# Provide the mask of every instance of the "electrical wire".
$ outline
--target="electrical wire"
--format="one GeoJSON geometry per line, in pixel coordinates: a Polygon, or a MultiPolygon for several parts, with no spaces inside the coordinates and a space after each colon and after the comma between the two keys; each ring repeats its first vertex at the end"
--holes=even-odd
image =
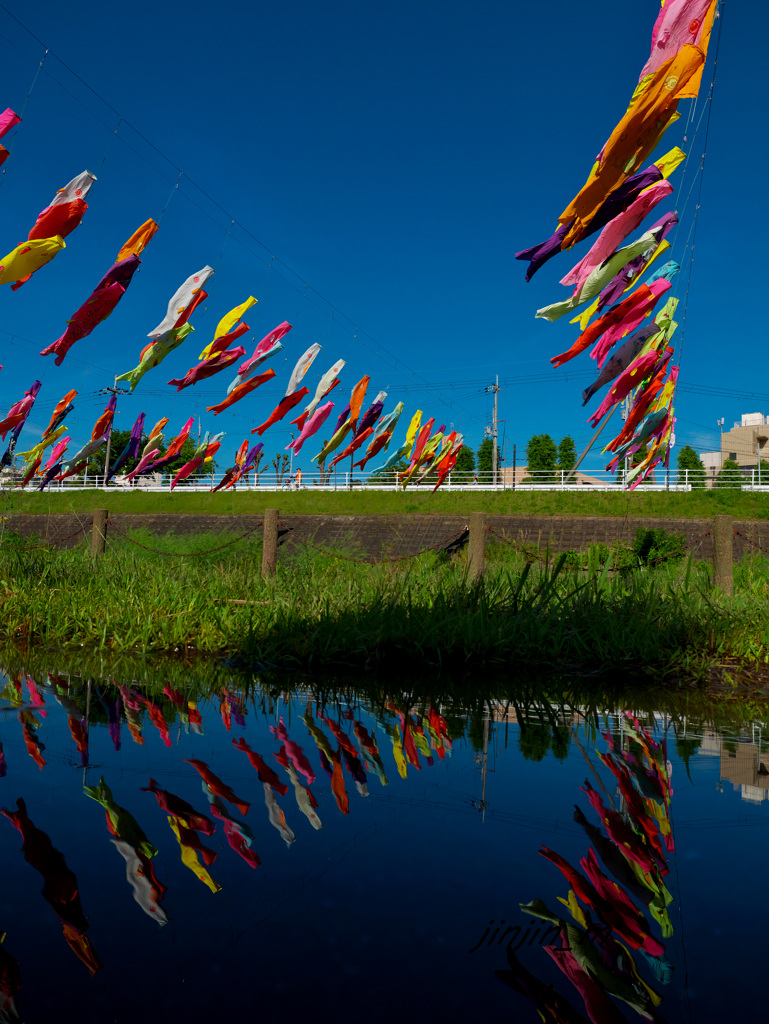
{"type": "MultiPolygon", "coordinates": [[[[4,4],[0,2],[0,8],[38,44],[45,49],[45,55],[38,71],[42,70],[45,57],[49,54],[76,80],[120,119],[113,135],[128,145],[118,130],[123,124],[132,131],[159,156],[168,163],[178,175],[174,189],[204,212],[180,186],[182,177],[231,222],[229,235],[236,224],[269,258],[268,268],[274,270],[275,264],[279,265],[300,284],[294,284],[282,274],[277,275],[307,299],[310,291],[321,304],[310,302],[311,306],[320,310],[331,311],[330,315],[340,328],[352,336],[356,341],[397,372],[399,366],[415,380],[425,381],[423,377],[409,366],[401,357],[397,356],[374,338],[307,281],[218,201],[215,197],[188,175],[141,131],[71,67],[4,4]]],[[[240,239],[233,235],[241,246],[266,264],[266,258],[260,256],[240,239]]],[[[437,396],[439,401],[453,410],[456,404],[439,392],[437,396]]],[[[468,419],[480,421],[479,417],[462,409],[468,419]]],[[[138,156],[151,166],[144,156],[134,149],[138,156]]],[[[66,87],[50,75],[62,87],[66,87]]]]}

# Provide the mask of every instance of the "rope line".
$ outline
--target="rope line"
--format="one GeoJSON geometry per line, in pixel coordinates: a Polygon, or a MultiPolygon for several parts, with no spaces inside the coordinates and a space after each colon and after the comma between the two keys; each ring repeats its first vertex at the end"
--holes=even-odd
{"type": "MultiPolygon", "coordinates": [[[[548,564],[549,559],[538,553],[533,553],[525,548],[522,544],[503,535],[494,530],[491,526],[487,526],[486,531],[500,541],[529,558],[533,556],[534,560],[538,560],[542,564],[548,564]]],[[[699,536],[688,542],[682,548],[650,560],[645,563],[645,568],[673,558],[679,557],[691,548],[702,543],[706,537],[713,535],[711,529],[699,536]]],[[[616,572],[634,571],[637,567],[633,566],[621,567],[612,565],[607,571],[616,572]]],[[[579,566],[567,566],[568,571],[585,571],[579,566]]]]}
{"type": "Polygon", "coordinates": [[[181,558],[190,557],[201,557],[227,548],[244,539],[255,532],[263,526],[263,521],[248,529],[238,536],[216,547],[204,551],[184,552],[170,552],[152,548],[131,537],[127,531],[109,517],[105,522],[114,528],[122,538],[130,543],[147,551],[158,555],[181,558]]]}
{"type": "Polygon", "coordinates": [[[764,551],[760,541],[756,542],[735,528],[733,531],[733,536],[741,538],[745,543],[761,552],[763,555],[764,551]]]}
{"type": "Polygon", "coordinates": [[[46,544],[30,545],[22,545],[14,543],[0,542],[0,549],[7,549],[16,551],[27,550],[39,550],[44,549],[55,550],[56,547],[72,539],[79,534],[83,533],[93,522],[93,516],[90,523],[80,524],[75,531],[69,534],[64,537],[46,544]]]}
{"type": "Polygon", "coordinates": [[[465,536],[469,531],[469,527],[465,526],[456,534],[416,552],[400,556],[377,558],[373,556],[358,557],[346,555],[317,545],[310,539],[298,533],[287,524],[279,522],[279,526],[289,531],[292,538],[298,542],[336,559],[363,564],[388,564],[407,560],[432,551],[444,550],[465,536]]]}

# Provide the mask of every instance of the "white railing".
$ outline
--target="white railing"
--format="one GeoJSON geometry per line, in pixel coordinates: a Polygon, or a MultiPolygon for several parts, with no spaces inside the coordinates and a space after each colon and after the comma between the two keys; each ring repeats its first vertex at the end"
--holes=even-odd
{"type": "MultiPolygon", "coordinates": [[[[512,472],[506,478],[501,472],[495,484],[490,474],[454,474],[446,479],[441,488],[445,491],[473,492],[478,491],[551,491],[589,494],[597,491],[620,492],[624,485],[624,476],[621,470],[615,475],[601,470],[588,474],[579,473],[567,482],[567,472],[532,473],[512,484],[512,472]]],[[[257,491],[273,492],[299,489],[317,491],[393,491],[404,490],[392,473],[379,475],[354,472],[333,472],[321,486],[318,472],[303,472],[300,483],[287,472],[278,483],[274,471],[264,471],[257,485],[252,472],[234,486],[235,491],[257,491]]],[[[222,473],[197,474],[182,481],[170,492],[173,473],[139,477],[127,483],[124,477],[113,478],[107,490],[118,493],[130,491],[154,493],[209,492],[224,479],[222,473]]],[[[672,491],[687,492],[704,486],[704,477],[684,471],[670,473],[670,480],[664,472],[637,487],[644,492],[672,491]]],[[[748,471],[723,484],[731,489],[769,493],[769,471],[762,469],[760,485],[758,470],[748,471]]],[[[94,490],[105,490],[103,477],[88,473],[87,477],[77,476],[49,485],[48,492],[94,490]]],[[[419,484],[412,480],[407,483],[406,492],[430,493],[435,485],[435,477],[428,477],[419,484]]],[[[22,476],[6,472],[0,475],[0,487],[10,491],[22,476]]],[[[31,482],[27,489],[32,492],[40,483],[31,482]]]]}

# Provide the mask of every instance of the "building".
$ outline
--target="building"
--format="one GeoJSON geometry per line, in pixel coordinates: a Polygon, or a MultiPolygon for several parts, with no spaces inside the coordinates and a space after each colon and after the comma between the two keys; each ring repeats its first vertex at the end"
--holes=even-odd
{"type": "Polygon", "coordinates": [[[767,764],[769,753],[758,743],[736,742],[731,750],[722,746],[720,758],[720,776],[730,781],[735,790],[739,790],[742,800],[755,803],[759,803],[769,799],[769,768],[767,764]]]}
{"type": "Polygon", "coordinates": [[[722,790],[722,781],[730,782],[734,790],[739,792],[742,800],[751,803],[760,803],[769,800],[769,751],[763,743],[762,727],[757,723],[752,726],[750,742],[745,734],[741,738],[733,737],[725,741],[717,732],[707,729],[703,732],[697,755],[716,757],[720,758],[719,779],[718,788],[722,790]]]}
{"type": "MultiPolygon", "coordinates": [[[[500,467],[499,472],[499,481],[506,487],[517,487],[523,483],[528,474],[527,466],[516,466],[514,471],[512,467],[500,467]]],[[[570,485],[605,486],[607,481],[577,471],[570,481],[570,485]]],[[[554,483],[558,484],[561,479],[561,471],[555,471],[554,483]]],[[[567,475],[564,471],[563,476],[567,475]]]]}
{"type": "Polygon", "coordinates": [[[769,450],[766,446],[769,439],[769,418],[761,413],[742,414],[741,422],[735,423],[732,429],[721,435],[721,450],[722,462],[729,459],[737,462],[741,469],[755,469],[758,465],[758,459],[769,460],[769,450]]]}
{"type": "Polygon", "coordinates": [[[712,488],[715,484],[716,478],[722,467],[723,460],[721,451],[716,451],[699,454],[700,459],[706,472],[706,488],[712,488]]]}

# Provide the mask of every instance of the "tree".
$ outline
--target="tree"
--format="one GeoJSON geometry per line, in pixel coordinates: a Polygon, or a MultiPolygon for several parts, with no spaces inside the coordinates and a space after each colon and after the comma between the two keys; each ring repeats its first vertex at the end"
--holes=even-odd
{"type": "Polygon", "coordinates": [[[275,470],[276,476],[276,484],[279,488],[282,484],[283,478],[288,469],[290,460],[288,455],[277,453],[275,458],[272,462],[272,465],[275,470]]]}
{"type": "Polygon", "coordinates": [[[569,472],[574,466],[576,462],[577,456],[575,444],[573,438],[567,435],[560,440],[558,447],[558,459],[557,463],[558,469],[565,472],[569,472]]]}
{"type": "Polygon", "coordinates": [[[631,457],[630,463],[632,468],[636,467],[646,459],[648,455],[648,445],[644,442],[641,446],[631,457]]]}
{"type": "Polygon", "coordinates": [[[493,444],[491,438],[485,438],[479,447],[476,457],[476,463],[479,476],[483,479],[490,480],[492,475],[492,468],[493,444]]]}
{"type": "MultiPolygon", "coordinates": [[[[110,458],[110,464],[113,465],[129,441],[131,434],[130,430],[113,430],[111,435],[110,458]]],[[[101,477],[105,471],[106,442],[94,455],[88,462],[88,471],[101,477]]],[[[136,464],[136,460],[128,460],[121,468],[120,473],[129,472],[136,464]]]]}
{"type": "Polygon", "coordinates": [[[482,751],[484,744],[484,714],[477,710],[476,713],[471,714],[469,722],[468,737],[475,751],[482,751]]]}
{"type": "MultiPolygon", "coordinates": [[[[372,478],[383,476],[386,482],[393,479],[395,474],[404,472],[408,469],[409,463],[409,458],[400,458],[385,471],[384,468],[385,462],[370,474],[372,478]]],[[[332,471],[330,467],[326,472],[326,482],[332,471]]],[[[323,464],[319,462],[319,468],[322,468],[323,464]]]]}
{"type": "MultiPolygon", "coordinates": [[[[165,473],[174,474],[195,456],[195,452],[198,447],[197,439],[187,436],[177,456],[158,471],[165,473]]],[[[194,475],[206,473],[217,472],[218,464],[215,458],[211,461],[201,465],[194,475]]],[[[156,457],[158,461],[166,456],[167,446],[160,444],[160,454],[156,457]]],[[[143,437],[142,444],[142,449],[146,443],[143,437]]]]}
{"type": "Polygon", "coordinates": [[[571,735],[568,728],[563,726],[553,725],[552,732],[551,751],[558,760],[563,761],[567,758],[570,744],[571,735]]]}
{"type": "Polygon", "coordinates": [[[256,455],[253,466],[254,480],[255,487],[260,485],[260,476],[268,467],[268,463],[261,467],[261,464],[264,458],[264,451],[260,450],[256,455]]]}
{"type": "MultiPolygon", "coordinates": [[[[481,480],[491,481],[493,477],[493,442],[491,438],[485,438],[482,442],[477,452],[477,467],[478,475],[481,480]]],[[[497,470],[500,467],[503,461],[499,448],[497,451],[497,470]]]]}
{"type": "MultiPolygon", "coordinates": [[[[331,468],[326,469],[326,459],[324,458],[318,462],[319,480],[320,487],[326,485],[331,472],[331,468]]],[[[323,448],[327,444],[327,440],[323,442],[323,448]]],[[[376,472],[381,472],[381,466],[380,469],[376,472]]]]}
{"type": "MultiPolygon", "coordinates": [[[[476,465],[475,455],[471,448],[463,444],[457,455],[455,466],[452,475],[454,481],[462,483],[470,482],[475,471],[476,465]]],[[[767,482],[769,482],[769,473],[767,473],[767,482]]]]}
{"type": "Polygon", "coordinates": [[[521,721],[518,736],[519,751],[526,760],[541,761],[551,748],[552,738],[550,723],[534,720],[525,722],[521,721]]]}
{"type": "Polygon", "coordinates": [[[692,737],[686,737],[676,730],[675,741],[676,752],[685,765],[687,774],[691,783],[690,766],[690,758],[697,753],[700,746],[699,739],[692,737]]]}
{"type": "Polygon", "coordinates": [[[533,435],[526,446],[527,468],[528,475],[533,478],[534,482],[550,482],[554,479],[557,462],[558,451],[554,439],[547,433],[539,435],[533,435]]]}
{"type": "Polygon", "coordinates": [[[743,476],[740,471],[739,464],[734,460],[728,459],[723,462],[722,467],[716,478],[715,486],[721,488],[738,488],[745,482],[743,476]]]}
{"type": "Polygon", "coordinates": [[[688,481],[693,488],[705,488],[706,473],[703,465],[692,446],[686,445],[681,448],[677,458],[678,474],[678,484],[684,484],[688,481]]]}

